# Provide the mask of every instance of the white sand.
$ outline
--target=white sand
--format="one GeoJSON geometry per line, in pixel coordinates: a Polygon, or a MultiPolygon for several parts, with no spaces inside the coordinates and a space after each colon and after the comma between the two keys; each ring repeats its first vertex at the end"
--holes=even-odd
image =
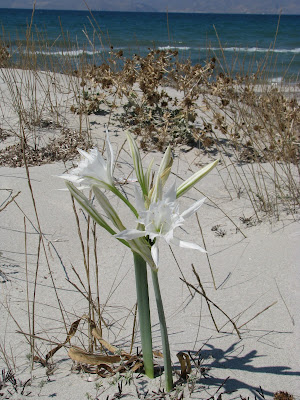
{"type": "MultiPolygon", "coordinates": [[[[279,390],[287,391],[299,399],[300,393],[300,316],[299,311],[300,301],[299,257],[300,227],[292,216],[282,215],[280,222],[266,220],[248,228],[239,218],[254,215],[246,196],[230,198],[219,175],[227,182],[226,172],[220,167],[220,174],[215,169],[196,187],[216,203],[218,207],[208,200],[198,213],[218,291],[214,289],[206,255],[196,251],[173,248],[174,254],[187,281],[198,286],[190,264],[194,265],[209,297],[242,327],[240,341],[223,314],[212,308],[218,327],[227,323],[218,334],[215,329],[204,300],[197,293],[192,300],[186,285],[179,279],[181,274],[167,245],[162,243],[159,275],[166,314],[173,364],[178,369],[177,351],[201,351],[201,366],[210,367],[207,377],[197,378],[191,398],[202,400],[226,391],[230,399],[246,396],[254,398],[261,385],[266,399],[279,390]],[[212,228],[217,225],[226,233],[223,237],[216,235],[212,228]],[[225,212],[245,234],[245,238],[221,210],[225,212]],[[253,319],[259,313],[274,302],[273,306],[253,319]],[[221,389],[215,393],[225,380],[221,389]]],[[[50,271],[62,306],[68,327],[79,317],[88,312],[88,303],[65,278],[80,285],[70,266],[75,268],[85,282],[84,264],[69,192],[56,190],[64,187],[64,182],[56,177],[66,171],[62,162],[30,168],[30,177],[45,246],[41,251],[37,276],[35,322],[36,335],[56,343],[64,340],[66,336],[51,278],[50,271]]],[[[8,196],[6,189],[12,189],[14,194],[21,190],[20,195],[0,213],[0,311],[1,315],[0,338],[0,369],[15,368],[16,377],[24,381],[30,377],[30,365],[27,356],[31,352],[25,336],[15,331],[29,332],[26,296],[26,281],[28,285],[31,312],[39,242],[38,226],[24,168],[0,167],[0,206],[8,196]],[[26,231],[28,280],[26,274],[24,213],[26,217],[26,231]]],[[[100,274],[100,297],[104,318],[109,327],[103,331],[105,339],[127,350],[130,346],[134,307],[136,299],[132,257],[130,251],[98,227],[97,251],[100,274]]],[[[53,358],[55,369],[47,382],[46,368],[35,364],[31,386],[26,388],[24,393],[31,392],[31,398],[39,397],[65,399],[84,399],[87,392],[96,397],[95,383],[88,381],[88,374],[71,373],[72,362],[67,355],[67,349],[60,349],[53,358]]],[[[196,149],[187,153],[177,149],[173,168],[174,172],[185,178],[198,169],[197,163],[206,164],[211,158],[200,158],[196,149]]],[[[124,398],[137,398],[136,387],[142,393],[163,388],[163,378],[158,377],[151,382],[141,375],[123,388],[124,398]]],[[[194,215],[177,234],[184,239],[203,244],[196,218],[194,215]]],[[[93,139],[99,146],[103,146],[105,116],[90,118],[97,121],[92,130],[93,139]]],[[[121,151],[115,175],[119,177],[127,176],[131,169],[128,153],[121,151]]],[[[154,348],[160,349],[161,345],[153,293],[150,289],[152,313],[154,348]]],[[[103,386],[98,393],[99,399],[113,398],[118,389],[116,384],[109,385],[113,378],[102,379],[103,386]]],[[[126,139],[119,127],[111,128],[111,140],[116,155],[126,139]]],[[[202,195],[193,189],[187,197],[180,199],[182,211],[202,195]]],[[[116,205],[126,226],[134,227],[134,221],[121,204],[116,205]]],[[[36,346],[44,356],[54,346],[43,340],[36,339],[36,346]]],[[[145,167],[155,157],[154,169],[162,157],[161,153],[151,153],[144,160],[145,167]]],[[[82,339],[87,346],[87,340],[83,333],[77,332],[71,343],[79,345],[82,339]]],[[[79,212],[83,236],[86,244],[86,227],[83,215],[79,212]]],[[[134,195],[131,185],[124,185],[124,189],[132,200],[134,195]]],[[[8,101],[3,109],[13,114],[8,101]]],[[[90,265],[94,271],[94,258],[91,252],[90,265]]],[[[189,398],[188,386],[185,385],[185,398],[189,398]]],[[[134,348],[141,346],[137,335],[134,348]]],[[[20,392],[11,398],[23,398],[20,392]]],[[[81,324],[80,330],[86,332],[86,327],[81,324]]],[[[92,285],[95,294],[95,280],[92,285]]]]}

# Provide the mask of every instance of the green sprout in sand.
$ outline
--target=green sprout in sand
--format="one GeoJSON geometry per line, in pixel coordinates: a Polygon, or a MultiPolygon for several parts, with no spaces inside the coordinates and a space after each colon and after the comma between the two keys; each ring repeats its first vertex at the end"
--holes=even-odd
{"type": "Polygon", "coordinates": [[[181,213],[179,211],[178,198],[184,194],[217,165],[217,161],[211,163],[197,172],[180,185],[177,190],[174,183],[166,192],[164,189],[170,174],[173,160],[170,146],[165,152],[154,182],[152,178],[152,163],[144,170],[138,148],[131,134],[127,132],[127,139],[129,144],[135,172],[138,183],[135,187],[136,208],[128,200],[118,189],[113,174],[114,160],[112,148],[107,131],[106,138],[106,144],[107,162],[97,150],[93,149],[88,153],[82,150],[78,150],[83,158],[75,169],[68,174],[60,175],[67,181],[66,185],[72,195],[96,222],[126,246],[130,248],[133,253],[135,272],[138,310],[144,367],[147,376],[153,379],[154,375],[151,324],[148,288],[147,263],[150,268],[160,324],[164,362],[165,380],[165,385],[168,392],[172,389],[173,385],[170,351],[165,317],[158,276],[159,266],[159,242],[162,238],[169,244],[205,252],[205,250],[195,243],[185,242],[174,236],[174,230],[184,224],[185,220],[197,211],[204,202],[204,198],[195,202],[191,207],[181,213]],[[122,200],[131,211],[137,224],[136,229],[126,229],[120,217],[106,196],[104,190],[110,191],[122,200]],[[92,190],[97,201],[105,213],[109,222],[101,216],[97,210],[82,192],[82,188],[88,188],[92,190]],[[79,184],[78,188],[73,184],[79,184]]]}

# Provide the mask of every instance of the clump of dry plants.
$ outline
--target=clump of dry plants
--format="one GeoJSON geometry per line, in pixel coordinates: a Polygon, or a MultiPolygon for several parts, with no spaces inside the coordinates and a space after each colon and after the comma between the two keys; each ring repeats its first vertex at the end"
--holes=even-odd
{"type": "Polygon", "coordinates": [[[24,166],[23,147],[25,150],[25,156],[29,167],[30,166],[41,165],[51,163],[57,161],[61,161],[66,162],[67,160],[71,160],[78,156],[78,148],[85,150],[91,149],[91,143],[85,138],[88,137],[77,131],[65,128],[61,130],[61,135],[55,139],[50,139],[48,143],[43,146],[33,146],[27,143],[23,145],[19,142],[0,151],[0,166],[19,167],[24,166]]]}
{"type": "Polygon", "coordinates": [[[282,208],[290,214],[295,214],[299,206],[299,174],[300,110],[296,85],[275,86],[265,80],[265,69],[252,74],[233,74],[224,70],[219,60],[212,58],[201,65],[192,65],[190,60],[179,61],[177,52],[151,49],[145,57],[135,55],[130,59],[126,59],[121,51],[116,52],[112,50],[106,61],[98,66],[85,66],[80,72],[76,71],[76,75],[80,77],[84,100],[80,109],[73,107],[73,111],[85,113],[97,112],[108,107],[114,114],[113,118],[139,137],[141,147],[145,150],[156,149],[163,152],[167,145],[178,146],[185,144],[198,147],[201,151],[221,158],[232,184],[228,190],[237,194],[245,193],[251,203],[258,219],[261,212],[278,216],[282,208]]]}
{"type": "Polygon", "coordinates": [[[2,68],[7,66],[10,58],[10,54],[8,50],[9,47],[5,45],[0,42],[0,67],[2,68]]]}
{"type": "Polygon", "coordinates": [[[290,394],[287,392],[281,391],[277,391],[274,395],[274,400],[294,400],[294,396],[290,394]]]}
{"type": "MultiPolygon", "coordinates": [[[[76,70],[76,75],[82,78],[81,85],[85,88],[83,94],[86,101],[79,111],[90,113],[92,109],[99,111],[101,104],[110,97],[121,102],[123,111],[118,118],[124,127],[128,128],[141,137],[141,146],[145,149],[155,148],[163,151],[169,143],[174,145],[193,144],[198,131],[196,123],[197,115],[197,107],[196,102],[205,87],[205,83],[209,81],[213,73],[215,60],[207,61],[204,66],[198,64],[193,66],[189,60],[180,63],[177,51],[151,50],[145,57],[134,55],[132,59],[125,59],[122,52],[111,52],[110,57],[106,62],[97,67],[93,66],[80,73],[76,70]],[[175,96],[171,94],[165,88],[171,88],[176,90],[175,96]]],[[[78,108],[73,107],[72,111],[78,112],[78,108]]]]}

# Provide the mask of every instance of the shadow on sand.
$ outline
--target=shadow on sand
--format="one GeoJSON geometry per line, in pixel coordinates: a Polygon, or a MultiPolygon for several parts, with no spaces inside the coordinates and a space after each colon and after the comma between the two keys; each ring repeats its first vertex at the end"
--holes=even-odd
{"type": "MultiPolygon", "coordinates": [[[[215,388],[218,395],[224,393],[230,394],[236,392],[237,398],[241,398],[239,390],[247,390],[254,395],[255,398],[262,399],[266,396],[273,396],[273,392],[269,391],[264,388],[264,380],[261,374],[272,374],[275,382],[279,375],[300,377],[300,371],[292,371],[290,367],[278,365],[279,366],[254,366],[254,360],[258,358],[264,357],[264,355],[259,355],[257,351],[253,350],[242,356],[243,347],[239,341],[230,346],[225,350],[215,347],[210,344],[205,344],[206,349],[202,349],[198,352],[189,352],[194,361],[204,373],[197,383],[202,386],[198,389],[203,391],[204,387],[210,391],[215,388]],[[243,381],[233,376],[233,371],[242,372],[247,372],[255,374],[260,374],[257,381],[257,386],[250,385],[243,381]],[[224,377],[220,378],[216,372],[221,369],[224,373],[224,377]]],[[[195,392],[199,390],[196,388],[195,392]]]]}

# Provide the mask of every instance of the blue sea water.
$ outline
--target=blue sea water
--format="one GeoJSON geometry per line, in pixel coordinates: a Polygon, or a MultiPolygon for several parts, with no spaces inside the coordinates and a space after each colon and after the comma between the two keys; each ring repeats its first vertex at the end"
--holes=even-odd
{"type": "MultiPolygon", "coordinates": [[[[190,58],[193,64],[202,63],[208,58],[215,56],[219,59],[223,67],[234,72],[253,73],[261,66],[264,60],[268,59],[267,68],[270,79],[276,80],[287,79],[297,81],[300,68],[300,15],[281,15],[278,31],[276,36],[279,16],[275,15],[199,14],[168,13],[102,12],[74,11],[36,10],[33,17],[31,36],[36,42],[36,51],[54,56],[62,62],[63,57],[72,57],[75,68],[83,55],[92,62],[99,63],[111,48],[123,50],[125,58],[135,53],[146,55],[149,48],[166,49],[178,49],[181,59],[190,58]],[[40,47],[41,41],[46,42],[47,47],[40,47]]],[[[26,43],[26,32],[31,20],[31,10],[11,9],[0,9],[0,22],[2,26],[0,38],[3,43],[10,43],[10,50],[16,55],[18,47],[26,43]]]]}

